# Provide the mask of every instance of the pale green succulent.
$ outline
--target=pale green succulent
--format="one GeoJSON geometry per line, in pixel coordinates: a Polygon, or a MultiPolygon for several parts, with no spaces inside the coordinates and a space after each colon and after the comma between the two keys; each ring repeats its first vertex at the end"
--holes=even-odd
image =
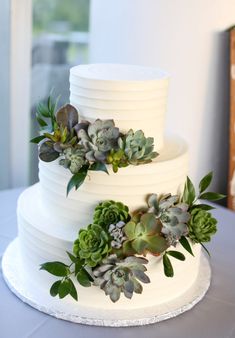
{"type": "Polygon", "coordinates": [[[144,265],[148,263],[147,259],[138,257],[130,256],[120,261],[115,254],[113,254],[103,260],[101,265],[93,270],[93,273],[95,277],[94,284],[98,286],[104,290],[105,294],[109,296],[113,303],[119,300],[121,293],[124,293],[125,297],[131,299],[134,292],[139,294],[142,293],[143,288],[139,281],[143,283],[150,283],[149,277],[145,274],[146,268],[144,265]]]}
{"type": "Polygon", "coordinates": [[[135,132],[131,129],[130,129],[125,136],[119,138],[118,143],[119,147],[123,150],[126,157],[127,158],[129,163],[135,165],[147,163],[151,162],[152,160],[158,156],[158,153],[153,151],[154,149],[154,139],[151,137],[146,138],[142,130],[139,130],[135,132]]]}
{"type": "Polygon", "coordinates": [[[125,225],[124,230],[127,240],[123,244],[123,250],[124,254],[129,255],[137,254],[144,255],[149,252],[154,255],[158,255],[166,250],[169,246],[167,241],[161,233],[162,226],[157,220],[153,213],[146,213],[142,215],[137,215],[130,221],[125,225]]]}
{"type": "Polygon", "coordinates": [[[155,214],[156,218],[159,219],[162,225],[162,232],[166,237],[170,245],[176,245],[180,237],[184,236],[188,234],[188,226],[187,224],[190,218],[190,214],[188,211],[188,205],[185,203],[180,203],[178,194],[173,196],[171,194],[160,196],[160,197],[153,193],[148,199],[148,205],[149,209],[148,211],[155,214]]]}
{"type": "Polygon", "coordinates": [[[112,237],[111,246],[116,249],[120,249],[122,247],[122,243],[126,240],[126,237],[123,231],[123,228],[126,222],[120,221],[115,224],[110,224],[108,231],[111,237],[112,237]]]}
{"type": "Polygon", "coordinates": [[[119,129],[115,127],[114,120],[102,120],[98,119],[93,123],[87,123],[89,124],[83,122],[81,127],[78,123],[77,131],[78,137],[81,144],[85,147],[86,151],[86,156],[87,160],[93,162],[97,161],[104,162],[106,159],[108,152],[112,149],[117,148],[117,144],[119,136],[119,129]]]}
{"type": "Polygon", "coordinates": [[[81,168],[86,164],[85,151],[84,147],[80,145],[78,145],[74,148],[68,148],[63,151],[63,158],[60,159],[59,164],[62,165],[70,170],[72,174],[74,174],[78,173],[81,168]]]}

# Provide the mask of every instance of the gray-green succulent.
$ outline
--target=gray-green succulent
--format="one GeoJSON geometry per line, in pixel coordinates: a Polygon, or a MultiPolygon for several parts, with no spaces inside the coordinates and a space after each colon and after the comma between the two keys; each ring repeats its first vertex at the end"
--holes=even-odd
{"type": "Polygon", "coordinates": [[[116,249],[120,249],[122,247],[122,243],[126,240],[126,237],[123,231],[123,228],[126,222],[120,221],[115,224],[110,224],[109,228],[108,229],[110,236],[112,237],[111,246],[116,249]]]}
{"type": "Polygon", "coordinates": [[[85,157],[85,152],[86,154],[84,147],[81,145],[76,145],[76,147],[72,148],[71,147],[64,150],[63,153],[63,158],[60,159],[59,164],[70,170],[72,174],[74,174],[78,173],[81,168],[85,165],[87,161],[85,157]]]}
{"type": "Polygon", "coordinates": [[[142,130],[139,130],[135,132],[131,129],[127,132],[127,134],[122,137],[119,138],[118,143],[119,147],[124,151],[124,153],[127,158],[129,163],[135,165],[147,163],[151,162],[152,160],[153,159],[157,157],[158,153],[153,151],[154,149],[154,140],[151,136],[146,138],[142,130]]]}
{"type": "Polygon", "coordinates": [[[216,223],[217,225],[217,220],[214,218],[212,216],[208,211],[200,209],[195,206],[191,212],[191,218],[189,224],[189,236],[192,241],[197,243],[208,242],[211,240],[211,236],[215,234],[217,230],[216,223]]]}
{"type": "Polygon", "coordinates": [[[178,194],[172,196],[171,194],[159,196],[155,194],[149,195],[148,202],[149,212],[154,213],[157,219],[159,219],[162,225],[162,232],[165,236],[170,244],[175,246],[180,238],[188,234],[188,226],[187,224],[190,218],[190,214],[188,211],[188,205],[185,203],[180,203],[178,194]]]}
{"type": "Polygon", "coordinates": [[[88,124],[83,122],[83,126],[78,125],[76,128],[77,130],[77,134],[81,144],[85,147],[86,151],[86,157],[88,161],[93,162],[98,161],[105,162],[108,153],[112,148],[117,148],[117,144],[119,136],[119,129],[115,125],[113,120],[102,120],[98,119],[93,123],[88,124]]]}
{"type": "Polygon", "coordinates": [[[121,293],[124,293],[125,297],[131,299],[134,292],[138,294],[142,293],[143,288],[140,282],[145,283],[150,283],[150,279],[145,273],[146,269],[145,264],[149,263],[147,259],[133,256],[130,256],[120,261],[114,253],[102,261],[102,264],[93,271],[95,278],[94,283],[102,289],[110,298],[114,303],[119,300],[121,293]]]}

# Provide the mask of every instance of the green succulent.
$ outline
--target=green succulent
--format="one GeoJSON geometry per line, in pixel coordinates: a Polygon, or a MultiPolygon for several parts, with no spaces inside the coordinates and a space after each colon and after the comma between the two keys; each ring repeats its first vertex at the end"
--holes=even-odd
{"type": "Polygon", "coordinates": [[[129,209],[127,206],[120,202],[116,202],[111,200],[108,200],[100,203],[96,206],[93,218],[93,222],[100,225],[104,227],[108,227],[111,224],[115,224],[121,221],[125,222],[129,221],[130,217],[129,213],[129,209]]]}
{"type": "Polygon", "coordinates": [[[86,157],[88,161],[93,162],[99,161],[100,162],[105,162],[108,152],[112,149],[117,148],[117,144],[119,136],[119,129],[115,127],[114,120],[102,120],[98,119],[93,123],[82,123],[82,125],[78,124],[77,129],[77,134],[81,144],[85,147],[86,151],[86,157]]]}
{"type": "Polygon", "coordinates": [[[211,236],[215,234],[217,230],[216,223],[217,225],[217,220],[211,216],[213,215],[207,211],[196,207],[191,211],[191,218],[189,222],[189,236],[192,241],[197,243],[208,242],[211,240],[211,236]]]}
{"type": "Polygon", "coordinates": [[[122,243],[126,240],[126,237],[123,231],[123,228],[126,222],[120,221],[115,224],[110,224],[108,231],[110,235],[112,238],[111,244],[112,248],[119,249],[122,247],[122,243]]]}
{"type": "Polygon", "coordinates": [[[153,151],[154,149],[154,139],[151,137],[146,138],[142,130],[139,130],[135,132],[131,129],[127,132],[127,134],[122,137],[119,137],[118,142],[119,147],[123,150],[125,155],[128,160],[129,163],[135,165],[147,163],[151,162],[152,160],[153,159],[157,157],[158,153],[153,151]]]}
{"type": "Polygon", "coordinates": [[[63,151],[63,158],[60,159],[59,164],[70,170],[72,174],[75,174],[79,172],[79,171],[86,163],[87,162],[85,158],[85,149],[80,145],[76,145],[76,147],[74,148],[68,148],[63,151]]]}
{"type": "Polygon", "coordinates": [[[162,225],[162,232],[165,236],[170,244],[175,246],[181,237],[188,234],[188,226],[187,224],[190,218],[190,214],[188,211],[188,205],[185,203],[180,203],[178,194],[173,196],[171,194],[165,195],[159,197],[155,194],[153,194],[148,198],[148,202],[149,211],[155,214],[156,218],[159,219],[162,225]]]}
{"type": "Polygon", "coordinates": [[[91,267],[95,267],[99,263],[107,256],[111,249],[110,240],[109,236],[102,227],[96,224],[91,224],[85,229],[80,229],[78,239],[74,242],[73,253],[78,257],[85,260],[85,265],[91,267]]]}
{"type": "Polygon", "coordinates": [[[158,255],[169,247],[167,241],[161,234],[162,225],[158,221],[153,213],[145,213],[145,214],[137,216],[126,224],[124,228],[124,232],[127,238],[127,239],[123,244],[123,250],[126,255],[141,254],[145,255],[148,252],[155,255],[158,255]]]}
{"type": "Polygon", "coordinates": [[[143,283],[150,283],[149,277],[145,274],[146,268],[144,265],[148,263],[146,259],[133,256],[128,257],[120,261],[114,253],[102,261],[102,264],[93,271],[95,278],[94,283],[102,289],[104,290],[105,294],[109,296],[113,303],[119,300],[121,293],[124,293],[125,297],[131,299],[134,292],[138,294],[142,293],[143,288],[139,281],[143,283]]]}
{"type": "Polygon", "coordinates": [[[118,168],[126,167],[129,165],[127,157],[125,155],[124,150],[120,149],[116,150],[112,149],[108,155],[107,158],[107,163],[112,165],[113,171],[114,172],[116,173],[118,170],[118,168]]]}

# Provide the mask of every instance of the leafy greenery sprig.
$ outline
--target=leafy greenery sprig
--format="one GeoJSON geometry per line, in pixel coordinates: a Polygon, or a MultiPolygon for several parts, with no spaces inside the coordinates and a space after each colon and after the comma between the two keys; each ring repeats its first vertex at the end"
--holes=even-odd
{"type": "Polygon", "coordinates": [[[42,161],[49,162],[53,161],[59,158],[59,164],[70,170],[73,175],[67,185],[67,195],[74,187],[76,191],[84,182],[89,171],[102,171],[109,174],[106,164],[110,164],[115,173],[121,168],[131,165],[137,165],[151,162],[158,154],[154,150],[154,139],[151,137],[145,137],[143,131],[139,130],[135,132],[131,129],[123,135],[115,125],[113,120],[102,120],[98,119],[92,123],[88,121],[79,121],[78,111],[74,106],[67,104],[56,111],[58,99],[54,102],[50,95],[46,104],[39,104],[36,114],[36,118],[40,127],[40,136],[33,138],[30,142],[39,144],[39,157],[42,161]]]}
{"type": "Polygon", "coordinates": [[[174,277],[174,270],[171,260],[172,258],[181,261],[185,261],[185,255],[181,252],[171,248],[179,243],[190,255],[194,256],[191,244],[200,243],[209,254],[203,243],[211,241],[211,236],[215,234],[217,220],[208,212],[212,207],[208,204],[202,204],[198,201],[208,195],[213,201],[224,197],[224,195],[206,191],[212,180],[212,173],[209,173],[200,181],[197,194],[194,186],[189,178],[187,178],[182,196],[168,194],[159,196],[154,194],[147,197],[147,207],[136,210],[131,216],[127,206],[120,202],[110,201],[103,201],[96,206],[93,217],[93,223],[86,228],[80,230],[78,236],[73,245],[73,253],[67,253],[71,262],[70,266],[60,262],[49,262],[41,265],[41,269],[63,279],[55,281],[50,290],[51,296],[62,298],[70,294],[76,301],[78,297],[73,280],[77,280],[80,285],[87,287],[92,285],[99,286],[110,297],[111,301],[116,302],[122,293],[128,298],[132,298],[133,293],[142,293],[143,288],[140,282],[149,284],[150,280],[145,273],[148,260],[144,257],[148,254],[162,257],[163,269],[166,277],[174,277]]]}

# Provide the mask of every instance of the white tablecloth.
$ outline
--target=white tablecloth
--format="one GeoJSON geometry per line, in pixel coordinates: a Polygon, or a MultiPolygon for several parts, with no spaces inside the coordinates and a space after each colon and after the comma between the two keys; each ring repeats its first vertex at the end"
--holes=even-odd
{"type": "MultiPolygon", "coordinates": [[[[141,327],[123,328],[109,328],[95,327],[76,324],[60,320],[41,313],[20,301],[17,297],[10,292],[5,283],[2,277],[2,272],[0,278],[0,338],[133,338],[143,337],[146,338],[235,338],[235,213],[221,207],[213,212],[219,221],[217,234],[213,239],[211,243],[207,246],[211,253],[212,279],[212,284],[205,298],[191,310],[175,318],[151,325],[141,327]]],[[[1,257],[9,242],[17,235],[16,206],[17,198],[22,189],[18,189],[0,192],[0,209],[1,213],[0,224],[0,253],[1,257]]]]}

